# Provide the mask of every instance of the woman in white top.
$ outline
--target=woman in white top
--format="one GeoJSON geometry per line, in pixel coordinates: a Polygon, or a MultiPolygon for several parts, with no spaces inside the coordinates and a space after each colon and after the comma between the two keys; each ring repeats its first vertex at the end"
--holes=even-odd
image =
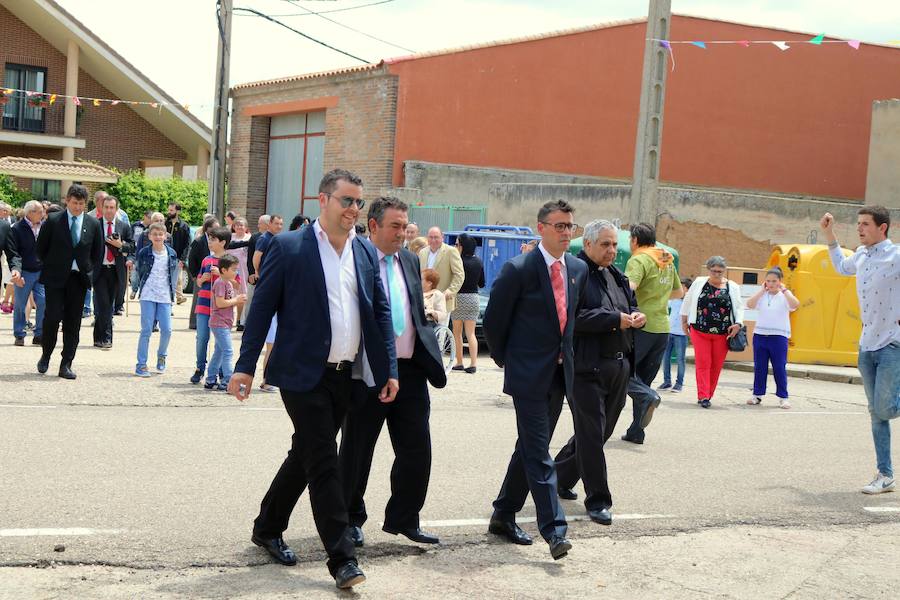
{"type": "Polygon", "coordinates": [[[682,328],[690,336],[695,355],[695,373],[698,403],[703,408],[709,409],[728,350],[727,340],[737,334],[743,322],[744,313],[739,284],[726,278],[727,264],[722,256],[709,257],[706,266],[710,276],[696,278],[684,298],[681,310],[682,328]]]}
{"type": "Polygon", "coordinates": [[[764,286],[746,302],[748,307],[757,310],[757,318],[753,336],[754,374],[753,396],[746,403],[753,405],[759,405],[766,392],[769,361],[771,362],[776,388],[776,395],[780,400],[780,408],[789,409],[786,367],[787,361],[788,341],[791,335],[790,313],[799,306],[799,300],[783,284],[783,273],[779,267],[774,267],[767,272],[764,286]]]}
{"type": "Polygon", "coordinates": [[[440,290],[436,289],[440,278],[436,270],[432,269],[426,269],[421,273],[424,296],[425,313],[428,320],[436,324],[445,326],[446,327],[449,321],[449,313],[446,308],[445,298],[443,293],[440,290]]]}

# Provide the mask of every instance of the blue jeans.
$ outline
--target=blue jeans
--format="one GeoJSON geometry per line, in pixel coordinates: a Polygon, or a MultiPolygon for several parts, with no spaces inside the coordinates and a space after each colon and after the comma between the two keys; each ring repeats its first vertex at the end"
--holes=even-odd
{"type": "Polygon", "coordinates": [[[208,328],[214,339],[214,350],[208,366],[206,381],[208,383],[216,383],[218,374],[222,373],[222,379],[220,383],[228,385],[233,372],[232,359],[233,361],[233,354],[231,334],[231,329],[222,327],[208,328]]]}
{"type": "Polygon", "coordinates": [[[163,358],[167,356],[167,349],[171,336],[172,329],[171,318],[171,303],[160,303],[141,299],[140,303],[141,313],[141,330],[139,338],[137,353],[137,367],[146,367],[149,349],[149,344],[155,322],[159,323],[160,337],[157,356],[163,358]]]}
{"type": "Polygon", "coordinates": [[[196,314],[196,370],[205,371],[207,363],[208,346],[210,335],[209,321],[210,315],[204,314],[196,314]]]}
{"type": "Polygon", "coordinates": [[[677,366],[677,372],[676,385],[682,386],[685,373],[685,360],[688,337],[685,335],[675,335],[670,333],[664,353],[663,358],[663,368],[664,384],[671,384],[671,357],[673,350],[676,352],[677,366]]]}
{"type": "Polygon", "coordinates": [[[878,471],[887,476],[892,477],[890,420],[900,416],[900,343],[895,342],[880,349],[873,351],[859,351],[858,364],[867,398],[878,471]]]}
{"type": "Polygon", "coordinates": [[[752,339],[754,363],[754,373],[753,396],[765,396],[768,373],[768,366],[771,361],[776,388],[776,397],[784,399],[788,398],[786,369],[788,348],[788,338],[780,335],[770,335],[754,334],[752,339]]]}
{"type": "Polygon", "coordinates": [[[138,269],[134,268],[131,272],[130,279],[130,286],[133,293],[137,293],[140,283],[138,269]]]}
{"type": "Polygon", "coordinates": [[[86,292],[83,310],[88,311],[92,311],[92,289],[88,288],[86,292]]]}
{"type": "Polygon", "coordinates": [[[39,282],[40,272],[22,271],[21,274],[25,281],[24,287],[13,286],[14,294],[13,332],[16,338],[25,338],[26,310],[29,295],[33,294],[36,307],[36,314],[33,335],[41,338],[42,333],[44,314],[46,303],[44,286],[39,282]]]}

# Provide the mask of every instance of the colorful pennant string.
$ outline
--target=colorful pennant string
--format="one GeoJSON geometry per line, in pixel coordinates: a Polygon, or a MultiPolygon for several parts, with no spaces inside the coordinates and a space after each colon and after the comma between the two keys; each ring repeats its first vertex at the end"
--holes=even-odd
{"type": "MultiPolygon", "coordinates": [[[[738,45],[744,47],[749,47],[754,44],[773,45],[781,51],[786,51],[792,48],[792,45],[807,44],[818,46],[825,44],[844,44],[855,50],[859,49],[862,42],[858,40],[848,40],[834,39],[826,40],[824,34],[819,34],[810,39],[794,40],[670,40],[655,38],[650,38],[668,51],[672,60],[672,71],[675,67],[674,44],[688,44],[706,50],[708,45],[725,44],[738,45]]],[[[900,45],[900,40],[885,41],[887,45],[900,45]]]]}
{"type": "MultiPolygon", "coordinates": [[[[177,106],[188,111],[189,104],[148,101],[136,101],[78,96],[71,96],[54,93],[50,93],[14,88],[0,88],[0,103],[6,104],[12,96],[18,93],[22,94],[34,107],[47,107],[53,105],[57,100],[70,101],[77,106],[81,106],[85,103],[89,103],[95,107],[100,107],[105,104],[112,106],[123,104],[131,106],[148,106],[161,111],[163,107],[177,106]]],[[[211,105],[192,105],[196,107],[208,107],[211,105]]]]}

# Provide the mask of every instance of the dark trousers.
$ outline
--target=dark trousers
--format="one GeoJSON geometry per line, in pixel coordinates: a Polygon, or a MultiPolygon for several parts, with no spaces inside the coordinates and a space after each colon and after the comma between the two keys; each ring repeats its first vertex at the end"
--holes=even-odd
{"type": "Polygon", "coordinates": [[[344,425],[340,450],[340,464],[350,524],[360,527],[368,520],[364,499],[376,443],[386,420],[395,456],[390,477],[391,497],[386,506],[384,524],[393,529],[419,528],[419,514],[425,502],[431,469],[431,442],[429,426],[430,402],[426,377],[421,368],[410,360],[398,359],[400,389],[393,403],[381,403],[375,393],[370,393],[363,404],[349,412],[344,425]]]}
{"type": "Polygon", "coordinates": [[[565,388],[564,377],[561,364],[555,373],[548,395],[543,397],[512,397],[516,413],[518,437],[500,492],[493,504],[495,518],[507,521],[514,521],[516,513],[522,509],[530,491],[535,504],[539,529],[545,540],[549,541],[553,535],[566,536],[567,524],[558,496],[557,476],[553,460],[549,453],[549,443],[561,412],[565,388]]]}
{"type": "Polygon", "coordinates": [[[589,511],[612,507],[612,499],[608,484],[607,466],[604,451],[604,444],[613,433],[620,414],[626,403],[626,391],[629,378],[630,366],[627,358],[621,359],[599,358],[597,364],[597,372],[588,374],[576,374],[574,385],[574,402],[570,403],[572,408],[575,434],[555,457],[559,488],[568,489],[573,488],[579,479],[583,479],[586,495],[584,504],[589,511]]]}
{"type": "Polygon", "coordinates": [[[56,346],[60,322],[63,328],[63,340],[62,363],[71,364],[74,358],[79,341],[83,307],[87,289],[87,284],[83,276],[77,271],[71,271],[62,287],[45,286],[46,304],[44,316],[42,336],[42,351],[43,357],[49,360],[56,346]]]}
{"type": "Polygon", "coordinates": [[[659,370],[668,340],[668,333],[649,333],[635,328],[634,334],[635,368],[634,380],[629,386],[628,394],[632,397],[633,413],[633,421],[627,431],[626,435],[633,440],[644,441],[644,430],[640,424],[650,402],[659,397],[651,386],[659,370]]]}
{"type": "Polygon", "coordinates": [[[120,312],[124,310],[125,292],[128,286],[127,284],[128,272],[126,268],[126,275],[125,280],[117,280],[117,283],[115,295],[115,304],[114,308],[115,312],[120,312]]]}
{"type": "Polygon", "coordinates": [[[116,267],[112,266],[100,266],[98,276],[95,282],[93,291],[95,316],[93,334],[94,343],[112,342],[113,318],[118,282],[116,267]]]}
{"type": "Polygon", "coordinates": [[[196,329],[196,315],[195,311],[197,303],[199,288],[195,282],[192,294],[192,301],[189,316],[189,329],[196,329]]]}
{"type": "Polygon", "coordinates": [[[771,361],[776,390],[776,396],[783,399],[788,398],[786,369],[788,348],[788,338],[780,335],[772,335],[754,334],[753,339],[754,375],[753,396],[762,396],[766,395],[766,386],[768,374],[768,366],[771,361]]]}
{"type": "Polygon", "coordinates": [[[326,369],[322,379],[314,389],[306,393],[281,389],[282,400],[295,429],[290,450],[261,503],[260,512],[254,523],[254,532],[264,538],[280,537],[287,528],[291,514],[301,494],[308,485],[310,502],[317,530],[328,556],[327,564],[332,576],[339,566],[349,562],[356,563],[354,547],[347,534],[348,518],[338,466],[336,436],[347,412],[357,397],[366,392],[363,382],[352,380],[350,369],[339,371],[326,369]]]}

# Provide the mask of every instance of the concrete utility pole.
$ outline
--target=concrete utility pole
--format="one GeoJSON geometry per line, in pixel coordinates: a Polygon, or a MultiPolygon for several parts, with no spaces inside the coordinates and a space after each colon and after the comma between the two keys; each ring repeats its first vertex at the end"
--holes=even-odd
{"type": "Polygon", "coordinates": [[[669,39],[671,15],[671,0],[650,0],[649,3],[638,123],[630,210],[629,215],[630,223],[647,222],[654,225],[657,214],[657,201],[666,79],[668,71],[669,51],[654,40],[669,39]]]}
{"type": "Polygon", "coordinates": [[[229,78],[232,8],[232,0],[217,0],[217,22],[218,54],[216,70],[216,79],[213,129],[212,134],[211,176],[209,184],[209,196],[208,209],[210,213],[216,215],[221,223],[224,218],[225,206],[225,183],[229,94],[229,78]]]}

